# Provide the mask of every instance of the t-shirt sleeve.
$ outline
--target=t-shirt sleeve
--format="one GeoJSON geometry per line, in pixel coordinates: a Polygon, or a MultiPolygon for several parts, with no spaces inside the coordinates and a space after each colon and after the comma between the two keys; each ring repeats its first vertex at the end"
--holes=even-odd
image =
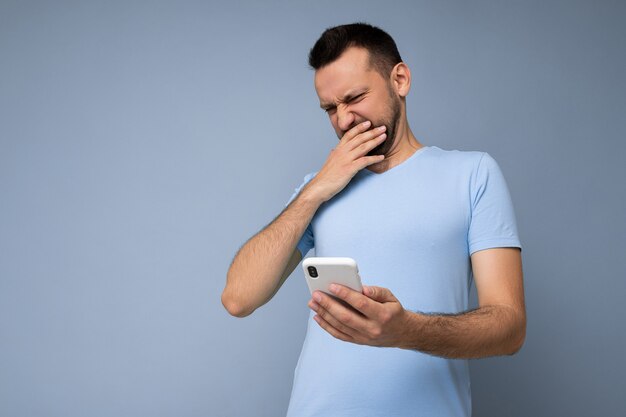
{"type": "MultiPolygon", "coordinates": [[[[312,249],[314,246],[314,238],[311,223],[309,223],[307,227],[299,241],[297,247],[304,258],[311,248],[312,249]]],[[[297,187],[291,197],[285,205],[286,208],[297,196],[304,187],[316,174],[316,172],[310,173],[305,176],[301,185],[297,187]]]]}
{"type": "Polygon", "coordinates": [[[515,216],[511,198],[505,179],[496,161],[487,153],[483,153],[480,159],[470,184],[471,194],[471,215],[468,238],[469,255],[480,250],[498,247],[515,247],[522,248],[518,235],[515,216]]]}

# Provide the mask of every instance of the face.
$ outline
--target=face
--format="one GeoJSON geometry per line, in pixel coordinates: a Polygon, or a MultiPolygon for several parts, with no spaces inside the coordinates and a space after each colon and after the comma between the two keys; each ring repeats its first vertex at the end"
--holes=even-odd
{"type": "Polygon", "coordinates": [[[386,125],[387,138],[383,142],[366,154],[373,155],[387,154],[394,143],[397,130],[401,115],[401,101],[392,88],[389,80],[385,79],[374,69],[369,67],[369,59],[367,49],[352,47],[346,50],[337,60],[317,70],[315,74],[315,87],[320,101],[320,105],[327,113],[334,129],[339,139],[349,130],[358,124],[368,120],[372,122],[371,128],[386,125]]]}

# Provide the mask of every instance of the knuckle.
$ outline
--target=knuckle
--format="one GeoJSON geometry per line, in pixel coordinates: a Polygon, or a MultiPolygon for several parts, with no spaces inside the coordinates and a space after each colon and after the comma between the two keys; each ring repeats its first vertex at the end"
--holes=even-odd
{"type": "Polygon", "coordinates": [[[392,317],[391,313],[387,312],[383,312],[381,315],[380,319],[382,323],[386,324],[387,322],[388,324],[392,317]]]}
{"type": "Polygon", "coordinates": [[[358,151],[362,153],[368,151],[370,147],[370,144],[366,142],[358,146],[358,151]]]}
{"type": "Polygon", "coordinates": [[[355,307],[360,310],[363,310],[367,305],[367,300],[365,299],[360,299],[355,303],[355,307]]]}
{"type": "Polygon", "coordinates": [[[356,131],[355,129],[354,136],[355,138],[359,138],[366,134],[366,131],[364,129],[360,128],[359,127],[356,131]]]}
{"type": "Polygon", "coordinates": [[[378,135],[375,131],[371,130],[363,133],[362,134],[363,140],[368,141],[377,137],[378,135]]]}
{"type": "Polygon", "coordinates": [[[361,132],[362,130],[362,126],[358,125],[353,128],[349,130],[346,134],[347,136],[354,137],[358,136],[361,132]]]}
{"type": "Polygon", "coordinates": [[[379,327],[375,327],[370,330],[370,336],[375,339],[380,337],[382,335],[382,331],[379,327]]]}

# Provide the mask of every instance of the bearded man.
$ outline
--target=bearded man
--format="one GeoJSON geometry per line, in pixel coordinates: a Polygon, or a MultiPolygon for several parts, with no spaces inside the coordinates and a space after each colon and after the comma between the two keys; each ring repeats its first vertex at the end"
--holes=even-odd
{"type": "Polygon", "coordinates": [[[319,101],[340,141],[319,171],[307,174],[279,216],[240,248],[229,269],[222,301],[228,312],[242,318],[270,300],[308,251],[314,248],[317,256],[341,256],[355,259],[365,283],[362,293],[337,284],[330,291],[343,302],[316,290],[308,304],[311,309],[305,341],[296,367],[288,414],[294,417],[321,416],[471,416],[471,398],[468,359],[516,353],[524,343],[526,325],[521,250],[512,203],[504,177],[496,161],[487,152],[448,150],[420,143],[409,128],[405,102],[411,86],[411,74],[389,33],[363,22],[326,29],[310,51],[309,63],[315,71],[314,82],[319,101]],[[469,294],[474,282],[480,307],[469,311],[469,294]]]}

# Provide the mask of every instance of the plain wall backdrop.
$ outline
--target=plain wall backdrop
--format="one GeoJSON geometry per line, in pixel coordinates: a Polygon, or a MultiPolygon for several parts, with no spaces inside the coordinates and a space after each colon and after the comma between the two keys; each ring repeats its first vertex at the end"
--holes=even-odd
{"type": "Polygon", "coordinates": [[[242,244],[269,223],[281,210],[306,173],[319,170],[337,139],[326,116],[320,109],[306,55],[324,28],[362,20],[382,27],[394,37],[413,77],[407,108],[410,125],[419,141],[446,149],[487,151],[498,161],[512,194],[523,250],[528,326],[526,343],[518,355],[471,361],[474,416],[623,416],[626,412],[623,377],[626,372],[625,349],[626,237],[626,3],[622,1],[369,1],[261,2],[159,1],[41,2],[0,1],[0,416],[282,416],[286,411],[295,367],[305,332],[309,294],[299,266],[273,300],[243,320],[229,316],[219,301],[231,260],[242,244]]]}

